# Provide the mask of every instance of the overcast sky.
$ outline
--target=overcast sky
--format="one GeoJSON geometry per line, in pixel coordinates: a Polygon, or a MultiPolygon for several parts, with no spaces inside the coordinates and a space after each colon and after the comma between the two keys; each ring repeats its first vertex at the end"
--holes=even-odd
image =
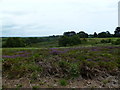
{"type": "Polygon", "coordinates": [[[0,21],[1,19],[0,23],[2,23],[2,36],[41,36],[56,35],[63,34],[63,32],[68,31],[74,31],[78,32],[80,31],[84,31],[87,33],[92,34],[95,32],[110,31],[110,33],[114,33],[115,28],[118,26],[118,1],[120,0],[0,0],[0,21]]]}

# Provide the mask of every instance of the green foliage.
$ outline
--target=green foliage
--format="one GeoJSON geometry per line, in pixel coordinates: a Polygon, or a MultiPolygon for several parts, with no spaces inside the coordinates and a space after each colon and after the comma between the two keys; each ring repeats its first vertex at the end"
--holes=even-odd
{"type": "Polygon", "coordinates": [[[66,61],[62,60],[61,62],[60,60],[58,64],[59,66],[62,70],[63,73],[68,75],[68,74],[70,70],[70,63],[69,63],[66,61]]]}
{"type": "Polygon", "coordinates": [[[16,88],[22,88],[22,84],[18,84],[17,83],[16,88]]]}
{"type": "Polygon", "coordinates": [[[103,84],[107,84],[109,81],[110,80],[102,80],[103,84]]]}
{"type": "Polygon", "coordinates": [[[88,41],[87,38],[80,38],[81,42],[81,44],[87,44],[88,41]]]}
{"type": "Polygon", "coordinates": [[[105,39],[107,40],[103,39],[102,38],[101,43],[111,43],[111,39],[105,39]]]}
{"type": "Polygon", "coordinates": [[[69,37],[67,36],[62,36],[59,40],[59,46],[71,46],[79,44],[81,44],[81,41],[79,37],[77,36],[79,35],[74,35],[69,37]]]}
{"type": "Polygon", "coordinates": [[[79,31],[81,32],[77,33],[80,38],[88,38],[88,34],[83,31],[79,31]]]}
{"type": "Polygon", "coordinates": [[[69,83],[64,79],[61,79],[60,81],[59,79],[59,83],[61,86],[65,86],[69,83]]]}
{"type": "Polygon", "coordinates": [[[80,66],[84,66],[82,67],[86,66],[90,68],[94,68],[98,66],[97,65],[96,62],[84,60],[82,60],[82,65],[80,66]]]}
{"type": "Polygon", "coordinates": [[[13,78],[18,78],[22,77],[28,73],[37,72],[39,72],[39,75],[42,71],[42,68],[34,63],[35,62],[28,62],[30,61],[25,62],[24,60],[24,63],[22,59],[21,61],[19,57],[18,59],[9,59],[4,61],[3,64],[3,70],[5,70],[7,72],[8,71],[7,75],[8,73],[8,78],[12,79],[13,78]]]}
{"type": "Polygon", "coordinates": [[[62,36],[59,40],[59,46],[67,46],[67,45],[69,42],[69,37],[65,36],[62,36]]]}
{"type": "Polygon", "coordinates": [[[2,47],[24,47],[25,45],[24,40],[22,38],[16,37],[10,37],[8,38],[7,39],[5,45],[2,47]]]}
{"type": "Polygon", "coordinates": [[[120,27],[117,27],[114,32],[115,33],[114,36],[116,37],[120,37],[120,27]]]}
{"type": "Polygon", "coordinates": [[[75,63],[69,63],[65,61],[61,61],[60,60],[59,65],[63,71],[63,73],[70,74],[67,76],[74,77],[78,77],[80,73],[79,64],[75,63]]]}
{"type": "Polygon", "coordinates": [[[73,77],[78,77],[80,73],[79,65],[74,63],[75,64],[70,64],[70,75],[73,77]]]}
{"type": "Polygon", "coordinates": [[[98,37],[98,36],[96,32],[94,32],[94,37],[98,37]]]}
{"type": "Polygon", "coordinates": [[[111,37],[112,36],[109,31],[105,31],[107,32],[102,32],[98,34],[99,39],[100,38],[104,38],[111,37]]]}
{"type": "MultiPolygon", "coordinates": [[[[78,46],[78,45],[81,46],[102,46],[100,45],[106,46],[106,45],[111,43],[112,41],[112,45],[116,45],[114,43],[116,39],[119,39],[117,38],[89,38],[91,37],[87,38],[80,38],[78,33],[76,36],[76,33],[75,35],[68,36],[67,35],[65,39],[64,36],[54,37],[28,37],[22,38],[24,37],[19,37],[22,41],[24,44],[25,45],[21,46],[19,45],[18,47],[23,47],[23,46],[27,48],[28,47],[35,48],[33,47],[40,48],[50,48],[54,47],[67,46],[75,46],[73,45],[78,46]],[[104,39],[103,42],[105,42],[101,44],[101,40],[104,39]],[[107,40],[110,39],[111,39],[111,41],[107,40]],[[74,36],[74,40],[73,38],[74,36]]],[[[8,37],[6,38],[2,38],[2,47],[8,47],[9,45],[9,43],[7,44],[6,45],[7,39],[9,42],[8,38],[8,37]]],[[[12,45],[9,46],[13,47],[16,47],[16,46],[12,44],[12,45]]],[[[17,43],[19,43],[18,41],[17,43]]]]}
{"type": "Polygon", "coordinates": [[[120,45],[120,39],[116,39],[118,40],[112,42],[112,44],[119,45],[120,45]]]}
{"type": "Polygon", "coordinates": [[[37,64],[32,63],[34,64],[27,64],[23,66],[25,68],[29,71],[33,72],[37,71],[38,72],[42,72],[42,68],[41,67],[36,65],[37,64]]]}
{"type": "Polygon", "coordinates": [[[30,37],[25,39],[27,40],[25,41],[27,45],[34,43],[43,42],[45,40],[43,38],[35,37],[30,37]]]}
{"type": "Polygon", "coordinates": [[[31,79],[34,80],[36,80],[38,76],[38,73],[37,72],[33,72],[31,75],[31,79]]]}
{"type": "Polygon", "coordinates": [[[107,62],[101,61],[97,64],[101,67],[99,68],[105,68],[110,71],[111,70],[113,70],[117,68],[117,63],[115,62],[107,62]]]}
{"type": "Polygon", "coordinates": [[[73,31],[70,32],[64,32],[64,34],[62,35],[67,36],[72,36],[77,34],[73,31]]]}
{"type": "Polygon", "coordinates": [[[35,90],[39,90],[37,89],[41,87],[38,86],[32,86],[32,89],[35,90]]]}
{"type": "Polygon", "coordinates": [[[61,67],[65,67],[69,65],[70,64],[66,61],[63,60],[59,61],[59,66],[61,67]]]}
{"type": "Polygon", "coordinates": [[[117,66],[120,70],[120,61],[119,57],[116,61],[117,65],[117,66]]]}

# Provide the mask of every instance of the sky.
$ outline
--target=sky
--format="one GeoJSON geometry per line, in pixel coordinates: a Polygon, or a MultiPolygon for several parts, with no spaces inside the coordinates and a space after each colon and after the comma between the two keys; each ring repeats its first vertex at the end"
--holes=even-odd
{"type": "Polygon", "coordinates": [[[0,34],[4,37],[11,37],[15,36],[20,37],[30,37],[30,36],[34,37],[39,36],[39,37],[43,36],[56,35],[62,35],[64,32],[69,31],[73,31],[77,32],[84,31],[89,34],[93,34],[95,32],[99,33],[103,31],[110,31],[110,33],[114,33],[115,28],[118,26],[118,1],[120,0],[0,0],[0,30],[2,33],[0,34]]]}

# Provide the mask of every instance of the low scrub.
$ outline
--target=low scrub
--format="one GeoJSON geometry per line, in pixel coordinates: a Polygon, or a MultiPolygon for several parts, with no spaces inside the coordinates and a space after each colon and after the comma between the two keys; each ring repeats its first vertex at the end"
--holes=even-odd
{"type": "Polygon", "coordinates": [[[120,47],[118,46],[107,46],[103,47],[82,47],[64,48],[60,48],[42,49],[34,49],[29,50],[29,54],[25,54],[27,50],[23,51],[25,52],[16,49],[10,51],[10,49],[3,49],[3,56],[2,54],[3,60],[3,77],[6,77],[10,79],[16,78],[27,77],[31,79],[31,81],[37,80],[37,78],[41,77],[52,76],[62,78],[75,78],[81,76],[86,79],[92,79],[98,75],[103,71],[106,73],[113,72],[111,71],[118,70],[118,68],[120,68],[119,56],[120,54],[120,47]],[[22,54],[20,53],[24,53],[25,55],[25,56],[22,54]]]}
{"type": "Polygon", "coordinates": [[[120,39],[115,40],[117,41],[112,42],[112,44],[116,45],[120,45],[120,39]]]}

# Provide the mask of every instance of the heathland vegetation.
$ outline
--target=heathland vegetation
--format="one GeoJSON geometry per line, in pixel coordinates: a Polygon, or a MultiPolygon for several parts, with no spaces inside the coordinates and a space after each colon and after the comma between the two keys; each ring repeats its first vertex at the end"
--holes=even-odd
{"type": "Polygon", "coordinates": [[[24,88],[22,87],[29,88],[61,88],[65,87],[76,88],[83,88],[81,87],[88,88],[86,87],[94,88],[107,87],[107,88],[111,87],[118,88],[119,86],[119,76],[118,76],[120,72],[120,29],[118,28],[117,27],[114,34],[110,34],[108,31],[99,33],[97,35],[96,31],[93,35],[86,34],[83,30],[78,33],[77,33],[73,31],[69,32],[64,32],[62,36],[57,35],[59,36],[39,37],[7,37],[2,39],[3,41],[2,58],[3,76],[3,88],[24,88]]]}

